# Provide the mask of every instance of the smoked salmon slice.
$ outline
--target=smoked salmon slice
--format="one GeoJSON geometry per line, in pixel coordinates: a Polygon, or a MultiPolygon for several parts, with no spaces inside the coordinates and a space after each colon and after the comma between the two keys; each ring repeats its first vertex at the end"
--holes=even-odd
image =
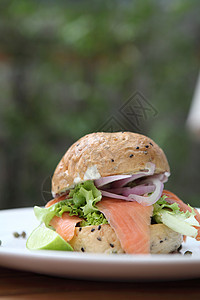
{"type": "MultiPolygon", "coordinates": [[[[175,202],[177,203],[181,211],[185,212],[189,210],[191,213],[191,208],[186,204],[179,198],[174,194],[171,192],[167,190],[163,190],[162,196],[165,195],[167,196],[166,201],[171,204],[173,204],[175,202]]],[[[199,223],[200,225],[200,216],[199,212],[195,209],[194,210],[196,214],[195,217],[196,219],[199,223]]],[[[197,240],[199,241],[200,239],[200,228],[193,226],[198,229],[198,233],[196,239],[197,240]]]]}
{"type": "Polygon", "coordinates": [[[63,195],[59,197],[53,199],[48,202],[47,203],[45,206],[45,208],[47,208],[53,205],[54,204],[55,204],[66,199],[68,197],[65,195],[63,195]]]}
{"type": "Polygon", "coordinates": [[[150,229],[151,217],[153,210],[153,206],[143,206],[137,202],[114,199],[103,197],[101,201],[96,204],[99,210],[104,214],[120,241],[122,247],[126,253],[133,254],[150,254],[150,229]]]}
{"type": "Polygon", "coordinates": [[[70,216],[69,213],[65,212],[62,215],[62,217],[54,216],[52,220],[50,222],[50,226],[52,226],[56,231],[64,240],[68,242],[73,238],[76,224],[83,220],[76,216],[70,216]]]}

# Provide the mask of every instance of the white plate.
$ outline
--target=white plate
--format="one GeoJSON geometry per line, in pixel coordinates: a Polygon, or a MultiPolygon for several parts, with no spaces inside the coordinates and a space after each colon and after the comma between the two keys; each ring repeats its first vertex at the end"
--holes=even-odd
{"type": "Polygon", "coordinates": [[[192,251],[193,255],[182,255],[178,254],[170,255],[129,255],[125,254],[117,255],[105,255],[58,251],[28,251],[25,247],[26,239],[13,237],[13,232],[20,232],[25,231],[28,235],[38,224],[33,212],[33,208],[18,209],[4,210],[0,211],[0,239],[2,242],[0,249],[0,265],[21,270],[31,271],[44,274],[66,277],[88,279],[115,280],[162,280],[190,278],[200,277],[200,243],[193,239],[188,238],[186,243],[183,243],[182,254],[187,250],[192,251]]]}

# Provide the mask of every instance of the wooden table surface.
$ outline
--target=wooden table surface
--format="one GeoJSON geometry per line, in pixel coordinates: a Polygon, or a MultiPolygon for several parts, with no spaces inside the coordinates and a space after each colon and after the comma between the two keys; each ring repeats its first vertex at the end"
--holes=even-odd
{"type": "Polygon", "coordinates": [[[77,300],[75,299],[88,300],[92,299],[97,300],[113,299],[118,300],[128,299],[151,300],[160,300],[173,299],[180,300],[200,299],[200,279],[195,279],[178,281],[144,282],[118,282],[88,281],[64,278],[61,278],[36,274],[30,272],[18,271],[0,267],[0,299],[54,299],[58,300],[63,299],[77,300]]]}

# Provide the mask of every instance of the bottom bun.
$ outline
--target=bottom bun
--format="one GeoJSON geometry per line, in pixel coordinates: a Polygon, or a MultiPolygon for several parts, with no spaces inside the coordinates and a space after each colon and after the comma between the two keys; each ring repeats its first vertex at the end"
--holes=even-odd
{"type": "MultiPolygon", "coordinates": [[[[74,251],[79,251],[93,253],[108,253],[106,254],[115,253],[124,253],[124,251],[120,243],[120,242],[111,226],[107,224],[96,226],[75,227],[75,234],[73,238],[69,243],[74,249],[74,251]]],[[[181,245],[182,241],[182,235],[172,230],[166,226],[162,224],[154,224],[150,226],[150,254],[166,254],[174,252],[178,250],[181,245]]]]}

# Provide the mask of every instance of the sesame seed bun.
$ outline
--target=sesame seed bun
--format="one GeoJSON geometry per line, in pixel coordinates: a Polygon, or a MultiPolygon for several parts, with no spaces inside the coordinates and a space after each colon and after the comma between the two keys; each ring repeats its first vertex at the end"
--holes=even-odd
{"type": "Polygon", "coordinates": [[[54,196],[64,192],[79,183],[89,179],[94,180],[99,178],[113,175],[132,174],[136,173],[145,169],[146,163],[150,162],[155,164],[155,174],[163,173],[170,171],[167,159],[162,149],[153,141],[149,138],[143,135],[130,132],[115,132],[113,133],[97,132],[82,137],[69,148],[59,163],[54,173],[52,180],[52,193],[54,196]]]}
{"type": "MultiPolygon", "coordinates": [[[[118,254],[125,253],[115,232],[109,224],[103,224],[105,225],[95,226],[75,227],[75,234],[72,240],[69,242],[75,251],[81,252],[100,253],[108,253],[106,254],[116,253],[118,254]]],[[[182,241],[182,235],[172,230],[166,226],[162,224],[154,224],[150,226],[150,254],[166,254],[174,252],[178,250],[181,245],[182,241]]]]}

